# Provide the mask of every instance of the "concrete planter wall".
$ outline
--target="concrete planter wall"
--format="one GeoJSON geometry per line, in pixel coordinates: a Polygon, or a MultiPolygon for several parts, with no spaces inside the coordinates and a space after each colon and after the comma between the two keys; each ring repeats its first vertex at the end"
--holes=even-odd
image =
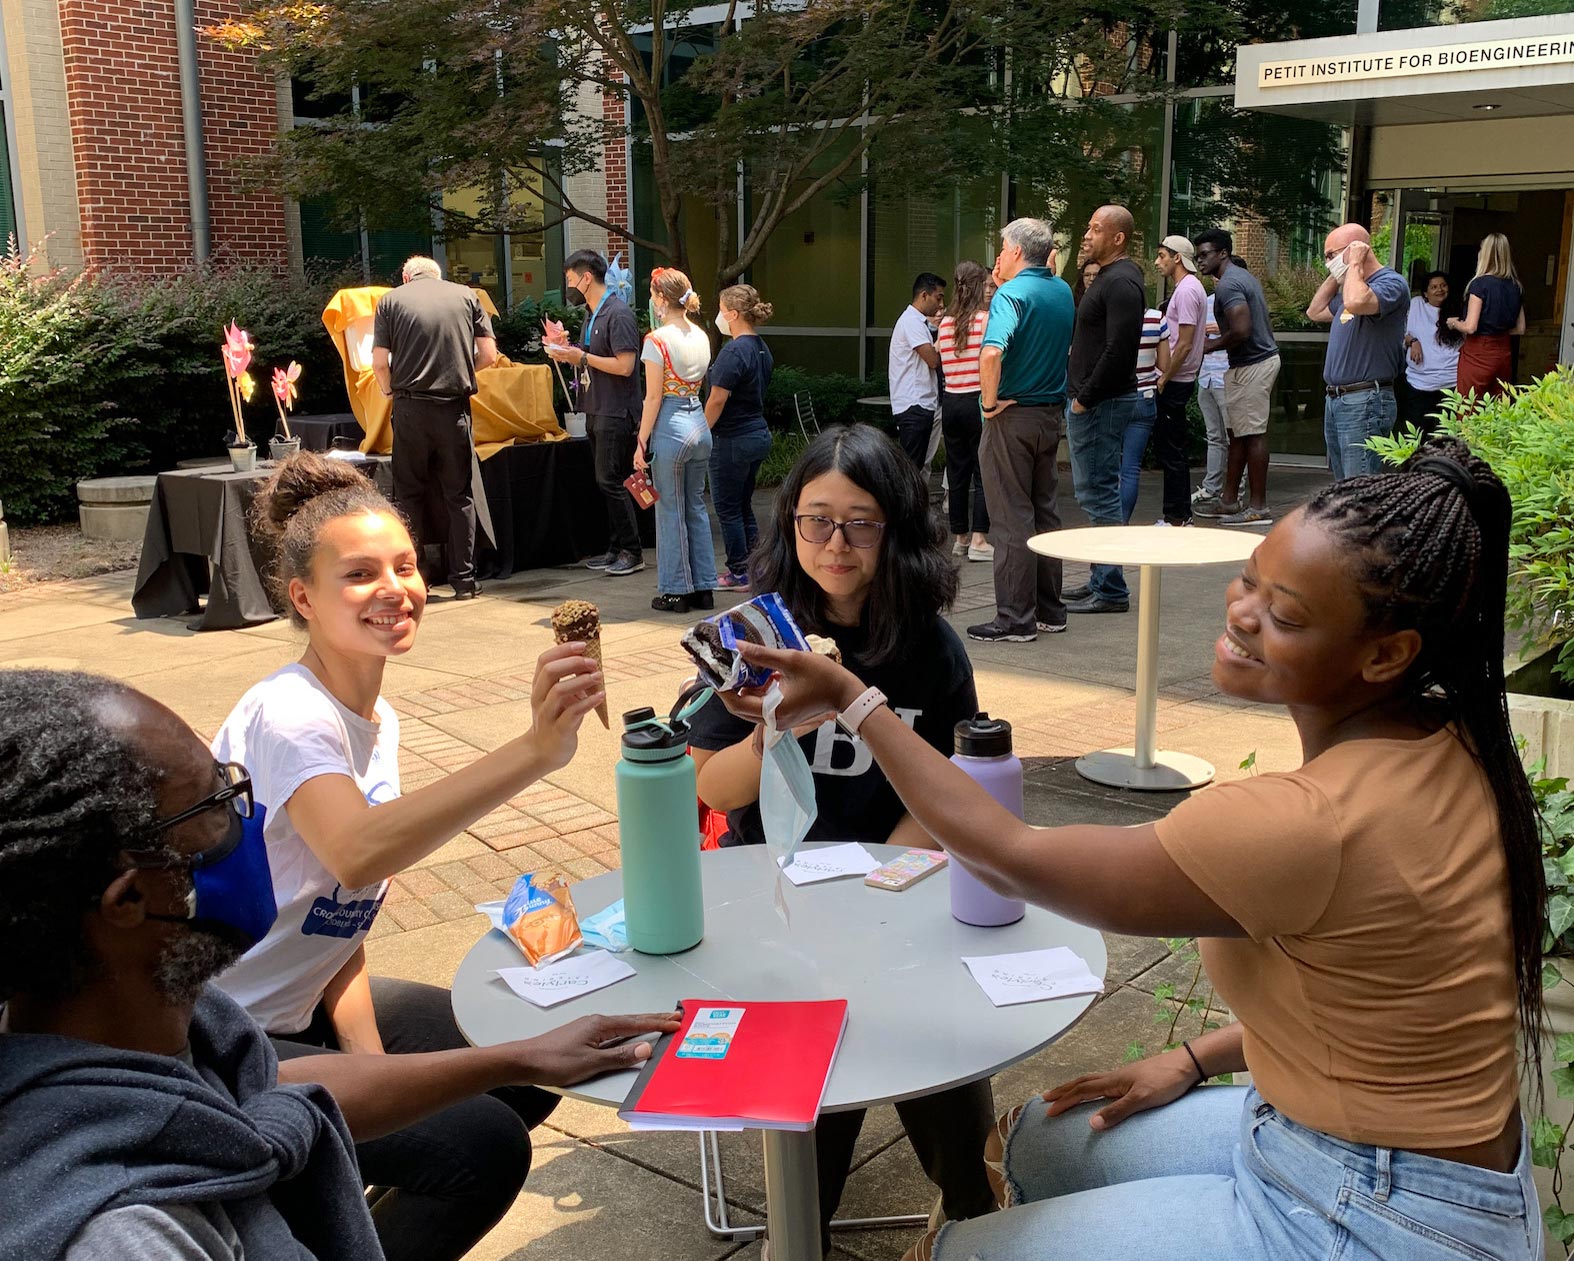
{"type": "Polygon", "coordinates": [[[1510,692],[1508,701],[1511,724],[1515,734],[1526,741],[1524,760],[1528,765],[1545,756],[1547,774],[1551,777],[1565,776],[1574,781],[1574,701],[1510,692]]]}
{"type": "Polygon", "coordinates": [[[86,480],[77,483],[80,529],[85,538],[94,540],[136,542],[142,540],[156,482],[155,476],[147,475],[110,477],[86,480]]]}
{"type": "MultiPolygon", "coordinates": [[[[1560,1066],[1552,1056],[1558,1034],[1574,1033],[1574,984],[1566,979],[1545,995],[1548,1020],[1549,1036],[1543,1050],[1542,1086],[1546,1116],[1555,1122],[1574,1128],[1574,1122],[1569,1122],[1570,1102],[1559,1099],[1551,1073],[1560,1066]]],[[[1542,1209],[1553,1203],[1552,1186],[1553,1171],[1537,1167],[1534,1171],[1534,1178],[1542,1209]]],[[[1544,1231],[1547,1258],[1562,1257],[1566,1250],[1544,1231]]],[[[1574,1208],[1574,1198],[1567,1193],[1574,1189],[1574,1179],[1566,1178],[1564,1208],[1574,1208]]],[[[1527,1121],[1533,1122],[1535,1114],[1527,1089],[1523,1099],[1527,1121]]],[[[1564,1160],[1568,1172],[1574,1176],[1574,1149],[1565,1153],[1564,1160]]],[[[1574,966],[1563,959],[1564,974],[1574,974],[1574,966]]]]}

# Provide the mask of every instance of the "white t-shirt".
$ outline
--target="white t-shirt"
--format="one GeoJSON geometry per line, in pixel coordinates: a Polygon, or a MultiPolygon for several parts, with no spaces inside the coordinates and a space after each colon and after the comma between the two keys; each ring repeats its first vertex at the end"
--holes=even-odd
{"type": "Polygon", "coordinates": [[[898,319],[893,330],[889,349],[888,370],[892,413],[896,415],[915,407],[925,407],[932,410],[938,407],[939,391],[935,370],[920,357],[916,348],[935,344],[927,319],[914,306],[909,305],[898,319]]]}
{"type": "MultiPolygon", "coordinates": [[[[1198,379],[1199,388],[1222,388],[1224,375],[1229,366],[1227,350],[1218,350],[1204,355],[1198,379]]],[[[1206,323],[1204,333],[1199,333],[1199,337],[1206,336],[1217,336],[1219,331],[1216,322],[1214,300],[1213,294],[1208,294],[1206,306],[1206,323]]]]}
{"type": "Polygon", "coordinates": [[[675,392],[690,393],[704,380],[710,363],[711,349],[709,336],[690,322],[683,328],[664,324],[655,330],[642,342],[641,361],[654,363],[663,368],[665,393],[674,393],[674,375],[682,386],[675,392]],[[662,355],[662,347],[671,361],[670,371],[662,355]]]}
{"type": "Polygon", "coordinates": [[[1428,391],[1455,388],[1460,346],[1449,346],[1438,341],[1438,308],[1431,306],[1422,295],[1412,298],[1407,319],[1406,333],[1421,344],[1422,362],[1419,366],[1412,361],[1410,348],[1406,348],[1404,362],[1407,381],[1414,389],[1428,391]]]}
{"type": "Polygon", "coordinates": [[[286,1035],[305,1030],[326,986],[363,943],[386,894],[387,882],[352,890],[341,889],[294,828],[284,805],[307,780],[326,775],[349,775],[370,805],[382,804],[400,796],[397,715],[382,697],[375,704],[376,721],[367,721],[340,704],[305,667],[292,663],[250,688],[227,718],[211,746],[216,759],[244,764],[250,774],[256,807],[261,812],[279,917],[267,937],[218,978],[216,984],[242,1005],[269,1034],[286,1035]]]}

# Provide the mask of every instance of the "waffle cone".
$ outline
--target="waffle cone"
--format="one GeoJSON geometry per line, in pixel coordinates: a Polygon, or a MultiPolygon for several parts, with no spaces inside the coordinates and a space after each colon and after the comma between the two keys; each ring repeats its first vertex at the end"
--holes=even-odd
{"type": "MultiPolygon", "coordinates": [[[[587,638],[584,655],[595,661],[598,667],[604,671],[601,640],[599,632],[587,638]]],[[[606,729],[610,729],[610,722],[607,702],[604,700],[597,706],[595,711],[606,729]]]]}

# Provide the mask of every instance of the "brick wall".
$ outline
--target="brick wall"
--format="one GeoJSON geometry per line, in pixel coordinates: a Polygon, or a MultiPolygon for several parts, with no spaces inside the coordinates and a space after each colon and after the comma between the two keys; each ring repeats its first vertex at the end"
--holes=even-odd
{"type": "MultiPolygon", "coordinates": [[[[89,268],[117,265],[151,268],[187,265],[193,259],[173,0],[59,0],[73,158],[76,170],[84,261],[89,268]]],[[[283,262],[289,257],[282,199],[244,189],[238,161],[267,150],[277,128],[275,84],[258,72],[252,57],[227,53],[199,34],[198,51],[206,140],[212,244],[216,257],[228,253],[283,262]]],[[[198,0],[198,26],[239,13],[237,0],[198,0]]]]}
{"type": "MultiPolygon", "coordinates": [[[[604,141],[603,152],[606,189],[606,217],[609,223],[626,228],[632,228],[629,180],[629,157],[625,100],[617,94],[607,92],[603,94],[604,141]]],[[[609,253],[625,252],[625,265],[629,262],[629,247],[626,240],[609,233],[609,253]]]]}

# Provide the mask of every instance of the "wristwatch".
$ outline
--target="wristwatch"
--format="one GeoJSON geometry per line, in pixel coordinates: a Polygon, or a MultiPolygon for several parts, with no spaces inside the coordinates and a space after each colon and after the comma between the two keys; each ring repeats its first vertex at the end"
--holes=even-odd
{"type": "Polygon", "coordinates": [[[582,348],[581,353],[581,357],[579,365],[583,370],[588,364],[588,350],[582,348]]]}
{"type": "Polygon", "coordinates": [[[888,703],[888,698],[877,687],[869,687],[836,716],[836,724],[847,735],[856,737],[860,728],[869,715],[880,706],[888,703]]]}

